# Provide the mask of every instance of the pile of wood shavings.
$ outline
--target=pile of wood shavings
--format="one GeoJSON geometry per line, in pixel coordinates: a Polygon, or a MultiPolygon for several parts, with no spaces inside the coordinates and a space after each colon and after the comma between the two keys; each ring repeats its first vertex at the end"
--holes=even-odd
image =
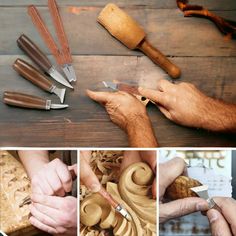
{"type": "MultiPolygon", "coordinates": [[[[118,183],[120,166],[122,161],[123,155],[123,151],[92,151],[91,158],[91,162],[90,164],[93,171],[97,176],[102,185],[105,187],[107,182],[111,182],[118,183]]],[[[87,227],[81,224],[80,225],[80,235],[83,236],[106,236],[110,235],[110,232],[103,230],[97,229],[94,227],[87,227]]],[[[84,201],[82,200],[91,194],[91,193],[84,185],[80,185],[80,201],[84,201]]]]}

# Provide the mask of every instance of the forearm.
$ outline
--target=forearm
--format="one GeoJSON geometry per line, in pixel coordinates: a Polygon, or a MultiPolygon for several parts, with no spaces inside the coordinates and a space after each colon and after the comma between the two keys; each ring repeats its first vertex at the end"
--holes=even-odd
{"type": "Polygon", "coordinates": [[[44,150],[19,150],[18,153],[19,156],[30,178],[31,179],[43,166],[49,162],[49,155],[48,151],[44,150]]]}
{"type": "Polygon", "coordinates": [[[211,99],[207,106],[208,110],[206,114],[205,115],[203,114],[204,119],[203,126],[202,128],[217,132],[221,132],[236,133],[236,104],[232,104],[226,103],[222,101],[211,99]]]}
{"type": "Polygon", "coordinates": [[[139,147],[143,148],[148,147],[157,147],[158,145],[150,119],[145,115],[141,116],[138,116],[131,119],[127,127],[127,131],[129,142],[130,147],[139,147]]]}

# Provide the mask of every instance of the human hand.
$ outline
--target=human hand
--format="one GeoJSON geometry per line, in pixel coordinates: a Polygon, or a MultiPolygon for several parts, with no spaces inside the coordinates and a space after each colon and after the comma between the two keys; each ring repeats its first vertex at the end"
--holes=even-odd
{"type": "Polygon", "coordinates": [[[89,189],[93,192],[98,192],[101,188],[102,187],[96,175],[95,174],[92,170],[90,166],[91,151],[80,151],[80,179],[83,184],[89,189]]]}
{"type": "Polygon", "coordinates": [[[231,104],[227,104],[223,102],[209,97],[204,94],[196,88],[193,84],[182,82],[178,84],[174,84],[166,80],[159,80],[158,82],[157,89],[155,90],[143,88],[139,87],[139,91],[143,97],[144,96],[155,102],[158,107],[163,114],[169,119],[181,125],[192,127],[208,129],[214,131],[221,131],[233,128],[236,120],[236,106],[231,104]]]}
{"type": "Polygon", "coordinates": [[[65,196],[65,193],[70,192],[72,188],[72,177],[68,168],[62,161],[58,159],[54,159],[54,160],[46,164],[34,175],[33,175],[31,183],[32,192],[35,193],[42,194],[50,196],[54,195],[59,196],[65,196]]]}
{"type": "Polygon", "coordinates": [[[127,132],[128,129],[131,125],[142,117],[147,118],[147,115],[145,106],[136,98],[132,95],[125,92],[120,91],[116,92],[95,92],[88,90],[87,89],[87,93],[90,98],[97,102],[98,102],[104,106],[105,106],[106,110],[109,115],[111,120],[121,128],[127,132]]]}
{"type": "MultiPolygon", "coordinates": [[[[154,151],[137,151],[131,150],[133,151],[125,151],[124,153],[124,157],[122,162],[120,171],[122,172],[124,169],[134,163],[141,162],[146,162],[150,166],[153,171],[153,172],[156,176],[156,169],[157,161],[156,152],[154,151]]],[[[152,185],[152,195],[155,200],[156,198],[156,178],[155,178],[152,185]]]]}
{"type": "Polygon", "coordinates": [[[209,220],[210,226],[211,226],[212,236],[231,236],[236,235],[236,219],[235,215],[236,209],[236,200],[229,198],[220,197],[218,198],[214,198],[214,200],[221,209],[221,213],[218,211],[214,209],[209,209],[211,210],[207,211],[207,216],[209,220]]]}
{"type": "Polygon", "coordinates": [[[49,196],[37,194],[33,194],[31,197],[32,201],[30,208],[31,216],[29,220],[32,225],[41,230],[50,234],[61,236],[72,236],[77,235],[77,198],[69,196],[64,198],[55,196],[49,196]]]}
{"type": "Polygon", "coordinates": [[[104,105],[112,121],[125,131],[128,135],[129,142],[130,146],[135,147],[157,147],[158,145],[157,141],[154,134],[150,120],[147,114],[145,106],[136,98],[132,95],[122,91],[116,92],[93,92],[87,89],[87,93],[90,98],[104,105]]]}
{"type": "Polygon", "coordinates": [[[175,218],[189,214],[198,211],[205,211],[209,209],[207,201],[201,198],[193,197],[182,199],[177,200],[165,203],[164,203],[163,199],[167,188],[176,178],[184,173],[186,166],[186,165],[183,159],[179,158],[174,158],[174,159],[159,165],[159,189],[160,207],[159,205],[160,213],[160,223],[164,222],[173,218],[175,218]]]}

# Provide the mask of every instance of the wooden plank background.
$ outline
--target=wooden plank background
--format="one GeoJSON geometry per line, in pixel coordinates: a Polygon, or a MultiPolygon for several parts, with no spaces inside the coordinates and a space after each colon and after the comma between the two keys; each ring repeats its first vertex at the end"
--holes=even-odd
{"type": "MultiPolygon", "coordinates": [[[[108,1],[77,1],[73,0],[65,1],[58,1],[73,55],[74,65],[78,79],[74,91],[67,91],[66,102],[71,106],[66,110],[52,111],[48,112],[19,109],[0,104],[0,146],[30,147],[34,146],[53,147],[79,147],[83,146],[104,147],[124,147],[128,145],[126,135],[110,121],[103,107],[92,101],[85,94],[86,89],[104,90],[101,81],[117,79],[125,81],[136,81],[154,86],[159,78],[168,78],[163,72],[141,53],[137,51],[131,51],[108,34],[96,21],[97,15],[108,1]],[[76,14],[70,12],[72,6],[76,6],[75,10],[76,14]]],[[[227,41],[212,22],[198,18],[184,18],[182,12],[175,6],[175,0],[141,0],[136,0],[123,1],[112,1],[122,7],[144,27],[150,41],[173,60],[182,70],[182,76],[179,81],[187,81],[195,84],[208,95],[231,102],[236,102],[236,40],[227,41]]],[[[26,6],[30,4],[39,5],[37,6],[52,33],[53,29],[48,10],[46,6],[47,1],[25,0],[10,1],[0,0],[0,27],[2,31],[0,37],[0,97],[5,90],[12,90],[28,92],[36,95],[50,97],[53,101],[58,102],[57,97],[44,92],[17,75],[11,66],[15,59],[20,57],[30,61],[17,47],[16,40],[23,32],[30,37],[48,54],[49,53],[31,22],[27,12],[26,6]]],[[[189,147],[194,146],[236,146],[235,136],[231,135],[215,134],[205,131],[182,127],[167,120],[153,105],[149,105],[147,109],[153,123],[158,140],[161,145],[170,147],[179,146],[189,147]]],[[[236,20],[236,1],[232,0],[223,1],[219,0],[202,0],[195,3],[204,5],[223,17],[236,20]]]]}

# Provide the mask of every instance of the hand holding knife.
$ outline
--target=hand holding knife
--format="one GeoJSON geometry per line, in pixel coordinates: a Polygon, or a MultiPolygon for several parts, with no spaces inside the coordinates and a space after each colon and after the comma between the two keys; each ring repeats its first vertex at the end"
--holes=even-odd
{"type": "Polygon", "coordinates": [[[39,71],[34,67],[25,61],[21,59],[17,59],[13,65],[13,67],[18,73],[31,82],[45,91],[56,94],[60,99],[61,103],[63,103],[66,89],[60,89],[49,80],[39,71]]]}

